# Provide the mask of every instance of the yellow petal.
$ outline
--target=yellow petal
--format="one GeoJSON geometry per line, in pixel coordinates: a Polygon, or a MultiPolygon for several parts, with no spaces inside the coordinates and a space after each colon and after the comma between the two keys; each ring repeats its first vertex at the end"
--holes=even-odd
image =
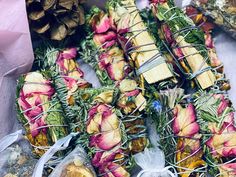
{"type": "Polygon", "coordinates": [[[95,115],[90,121],[89,125],[87,127],[87,133],[91,134],[95,133],[99,133],[100,132],[99,130],[101,123],[102,119],[102,115],[103,114],[99,113],[95,115]]]}
{"type": "Polygon", "coordinates": [[[119,88],[122,93],[123,93],[135,90],[137,88],[137,84],[135,80],[127,79],[125,79],[121,81],[119,88]]]}
{"type": "Polygon", "coordinates": [[[119,120],[116,114],[114,113],[109,116],[104,118],[103,118],[101,126],[101,130],[102,132],[114,130],[118,128],[119,126],[119,120]]]}
{"type": "Polygon", "coordinates": [[[96,102],[108,104],[112,103],[113,99],[113,93],[115,92],[111,91],[106,91],[108,92],[104,92],[98,95],[94,100],[96,102]]]}

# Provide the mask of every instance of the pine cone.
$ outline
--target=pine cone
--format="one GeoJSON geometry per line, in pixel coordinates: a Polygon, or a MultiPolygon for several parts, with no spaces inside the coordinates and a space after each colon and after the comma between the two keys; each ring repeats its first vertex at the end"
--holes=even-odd
{"type": "Polygon", "coordinates": [[[26,0],[27,10],[31,29],[37,33],[42,35],[53,40],[63,40],[66,36],[74,34],[78,26],[78,25],[82,25],[85,23],[85,19],[83,7],[81,5],[85,0],[26,0]]]}

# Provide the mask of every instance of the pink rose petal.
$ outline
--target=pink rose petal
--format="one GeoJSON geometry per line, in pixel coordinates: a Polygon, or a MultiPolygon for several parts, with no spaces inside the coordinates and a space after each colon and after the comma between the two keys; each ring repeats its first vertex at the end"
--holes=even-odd
{"type": "Polygon", "coordinates": [[[174,109],[174,113],[173,130],[174,134],[181,136],[188,136],[186,137],[192,136],[198,132],[199,130],[199,126],[196,122],[196,117],[194,108],[192,104],[189,104],[187,108],[183,108],[179,105],[177,105],[174,109]]]}
{"type": "Polygon", "coordinates": [[[94,41],[97,46],[100,47],[103,45],[104,45],[106,49],[109,46],[113,46],[110,44],[114,44],[116,41],[117,36],[115,32],[111,31],[106,32],[108,33],[100,34],[95,34],[93,38],[94,41]],[[103,44],[106,42],[106,45],[103,44]]]}
{"type": "Polygon", "coordinates": [[[105,14],[102,12],[100,13],[99,14],[99,15],[95,16],[99,18],[94,19],[92,25],[93,31],[96,33],[103,33],[108,31],[108,30],[111,26],[110,19],[109,19],[107,14],[105,14]]]}
{"type": "Polygon", "coordinates": [[[98,149],[105,150],[110,150],[120,143],[121,141],[121,134],[120,129],[116,129],[108,132],[104,132],[96,135],[91,136],[90,139],[90,146],[100,148],[98,149]]]}
{"type": "Polygon", "coordinates": [[[101,176],[108,177],[130,177],[130,175],[123,167],[116,163],[112,162],[108,164],[100,169],[100,174],[104,174],[101,176]]]}
{"type": "Polygon", "coordinates": [[[114,159],[115,161],[115,156],[118,154],[122,153],[122,150],[118,147],[120,147],[118,144],[118,146],[109,151],[97,152],[95,154],[92,160],[93,167],[94,166],[96,167],[103,166],[108,163],[113,161],[114,159]]]}

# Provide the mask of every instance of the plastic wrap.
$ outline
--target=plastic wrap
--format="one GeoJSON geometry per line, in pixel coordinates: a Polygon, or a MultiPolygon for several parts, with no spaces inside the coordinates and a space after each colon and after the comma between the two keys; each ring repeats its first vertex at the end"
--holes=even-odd
{"type": "Polygon", "coordinates": [[[28,141],[22,137],[22,131],[20,130],[16,132],[6,136],[0,140],[0,157],[1,155],[0,162],[0,171],[1,177],[31,177],[35,165],[37,161],[33,156],[30,146],[28,141]]]}
{"type": "MultiPolygon", "coordinates": [[[[42,176],[43,172],[43,171],[45,168],[46,163],[48,168],[49,167],[51,169],[56,165],[60,162],[61,159],[56,157],[55,156],[57,152],[60,153],[62,153],[62,151],[67,149],[69,145],[72,138],[78,135],[78,133],[72,133],[68,135],[67,136],[60,139],[52,146],[48,149],[38,161],[36,165],[32,176],[35,177],[42,176]],[[48,161],[53,160],[50,162],[48,161]]],[[[50,173],[51,170],[48,172],[50,173]]]]}
{"type": "Polygon", "coordinates": [[[64,158],[60,164],[58,164],[50,175],[49,177],[96,177],[96,175],[88,159],[87,155],[81,146],[77,146],[73,151],[64,158]]]}

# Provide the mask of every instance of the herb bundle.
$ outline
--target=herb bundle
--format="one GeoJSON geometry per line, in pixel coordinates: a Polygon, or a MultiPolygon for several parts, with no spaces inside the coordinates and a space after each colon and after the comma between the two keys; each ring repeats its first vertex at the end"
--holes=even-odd
{"type": "Polygon", "coordinates": [[[51,81],[47,79],[47,76],[40,72],[32,72],[22,76],[18,83],[18,93],[17,97],[18,109],[18,117],[20,121],[24,126],[26,130],[26,135],[34,149],[35,153],[40,156],[45,153],[45,151],[59,139],[67,135],[67,126],[62,107],[58,99],[54,89],[51,81]]]}

